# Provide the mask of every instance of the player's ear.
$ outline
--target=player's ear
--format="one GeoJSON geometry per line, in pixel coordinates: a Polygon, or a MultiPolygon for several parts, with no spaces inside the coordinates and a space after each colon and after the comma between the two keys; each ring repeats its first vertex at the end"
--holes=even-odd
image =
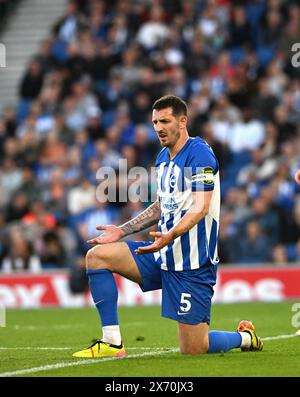
{"type": "Polygon", "coordinates": [[[181,115],[179,118],[179,127],[182,128],[186,128],[187,122],[187,116],[185,115],[181,115]]]}

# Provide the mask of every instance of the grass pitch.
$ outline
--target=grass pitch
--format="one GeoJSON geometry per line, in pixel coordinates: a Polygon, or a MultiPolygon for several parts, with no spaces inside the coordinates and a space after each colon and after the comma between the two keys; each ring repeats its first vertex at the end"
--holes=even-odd
{"type": "Polygon", "coordinates": [[[127,358],[94,360],[76,359],[71,356],[73,352],[86,347],[92,339],[101,337],[97,310],[92,308],[71,309],[8,310],[6,316],[7,327],[0,329],[0,376],[49,377],[216,377],[238,377],[242,376],[269,377],[300,377],[300,337],[285,337],[295,333],[297,329],[292,326],[292,306],[294,302],[276,303],[214,304],[212,308],[212,320],[210,329],[234,330],[241,319],[253,320],[258,333],[264,339],[264,351],[258,352],[242,353],[239,348],[223,354],[196,356],[183,356],[178,352],[177,323],[160,317],[160,307],[121,307],[119,313],[122,335],[128,354],[127,358]]]}

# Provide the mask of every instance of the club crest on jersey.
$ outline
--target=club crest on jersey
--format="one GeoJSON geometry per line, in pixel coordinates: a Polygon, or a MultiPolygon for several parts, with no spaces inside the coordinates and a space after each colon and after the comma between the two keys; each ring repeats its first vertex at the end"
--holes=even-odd
{"type": "Polygon", "coordinates": [[[174,173],[170,175],[169,184],[172,189],[174,189],[174,188],[176,184],[176,177],[174,173]]]}
{"type": "Polygon", "coordinates": [[[214,171],[212,167],[204,167],[195,175],[192,176],[192,182],[200,182],[206,185],[210,185],[214,184],[214,171]]]}

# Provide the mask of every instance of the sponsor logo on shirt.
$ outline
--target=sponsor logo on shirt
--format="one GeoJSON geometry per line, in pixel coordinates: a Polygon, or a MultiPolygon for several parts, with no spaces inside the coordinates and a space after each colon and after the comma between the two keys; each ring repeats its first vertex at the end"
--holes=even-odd
{"type": "Polygon", "coordinates": [[[176,211],[174,210],[178,209],[178,205],[175,199],[171,197],[172,198],[168,198],[162,199],[162,206],[166,209],[172,211],[176,211]]]}

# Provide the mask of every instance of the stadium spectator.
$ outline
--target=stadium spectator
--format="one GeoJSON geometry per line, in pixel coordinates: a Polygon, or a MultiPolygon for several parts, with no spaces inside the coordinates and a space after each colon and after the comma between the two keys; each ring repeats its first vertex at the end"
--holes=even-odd
{"type": "Polygon", "coordinates": [[[246,224],[246,232],[244,238],[242,235],[239,239],[239,258],[238,263],[243,264],[260,264],[268,262],[271,259],[270,254],[272,246],[267,236],[263,234],[261,227],[259,223],[255,221],[251,221],[246,224]]]}
{"type": "Polygon", "coordinates": [[[265,121],[269,121],[273,120],[274,114],[274,108],[279,104],[279,99],[274,95],[271,92],[269,84],[269,80],[266,78],[261,78],[258,83],[258,90],[257,95],[254,96],[253,101],[253,106],[255,110],[257,116],[260,120],[265,121]]]}
{"type": "Polygon", "coordinates": [[[39,273],[41,270],[41,265],[40,258],[34,252],[32,243],[24,236],[24,230],[18,225],[12,225],[8,232],[8,238],[9,244],[7,244],[7,255],[3,258],[2,267],[2,271],[5,273],[19,272],[26,271],[33,273],[39,273]]]}
{"type": "Polygon", "coordinates": [[[34,174],[31,168],[27,167],[22,170],[22,182],[18,190],[18,192],[22,192],[25,196],[29,203],[40,198],[41,192],[41,187],[35,180],[34,174]]]}
{"type": "Polygon", "coordinates": [[[277,244],[273,249],[272,254],[272,262],[277,266],[285,266],[288,262],[289,260],[286,251],[285,246],[281,244],[277,244]]]}
{"type": "Polygon", "coordinates": [[[253,118],[253,108],[244,108],[243,111],[243,119],[233,124],[231,130],[231,135],[227,143],[230,149],[234,153],[238,153],[249,150],[253,150],[259,147],[263,142],[265,134],[265,130],[264,126],[260,121],[253,118]]]}
{"type": "Polygon", "coordinates": [[[20,188],[22,181],[22,173],[13,159],[9,157],[5,157],[2,162],[2,166],[0,172],[0,187],[1,193],[0,198],[1,206],[7,206],[15,190],[17,190],[20,188]]]}
{"type": "Polygon", "coordinates": [[[232,16],[230,21],[228,30],[229,36],[227,45],[231,48],[236,49],[250,48],[253,46],[252,37],[252,31],[251,26],[247,19],[246,9],[242,6],[237,5],[232,8],[232,16]]]}
{"type": "Polygon", "coordinates": [[[163,9],[161,5],[158,5],[155,7],[152,6],[149,12],[149,18],[140,28],[137,34],[136,40],[142,45],[144,49],[150,52],[156,49],[161,43],[165,39],[169,36],[169,30],[165,22],[165,14],[163,9]]]}
{"type": "Polygon", "coordinates": [[[94,206],[95,202],[95,187],[90,183],[88,179],[83,178],[80,181],[79,185],[71,188],[68,193],[68,210],[71,215],[80,213],[85,210],[94,206]]]}
{"type": "Polygon", "coordinates": [[[25,100],[32,100],[37,98],[41,90],[43,81],[43,74],[41,65],[39,61],[34,59],[31,62],[29,67],[22,80],[20,87],[20,97],[25,100]]]}
{"type": "Polygon", "coordinates": [[[285,245],[296,244],[300,239],[300,202],[296,202],[295,205],[293,209],[292,216],[284,218],[282,223],[281,226],[281,242],[285,244],[285,245]]]}
{"type": "Polygon", "coordinates": [[[16,191],[18,192],[15,192],[10,201],[6,207],[6,211],[5,213],[6,217],[6,221],[9,223],[13,221],[21,220],[21,219],[27,212],[29,203],[26,196],[23,192],[19,191],[16,191]]]}
{"type": "Polygon", "coordinates": [[[5,27],[11,13],[16,9],[18,4],[20,0],[1,0],[0,5],[0,31],[5,27]]]}
{"type": "Polygon", "coordinates": [[[86,22],[87,22],[83,16],[78,9],[77,2],[73,0],[69,0],[67,6],[66,11],[64,16],[57,21],[53,28],[54,33],[56,34],[59,40],[69,43],[76,37],[76,33],[83,27],[86,26],[86,22]]]}
{"type": "Polygon", "coordinates": [[[42,264],[43,268],[58,268],[67,266],[66,260],[66,256],[62,242],[60,241],[56,233],[49,231],[44,234],[42,239],[43,243],[42,248],[40,253],[40,257],[42,264]]]}
{"type": "Polygon", "coordinates": [[[256,148],[251,154],[251,163],[242,168],[239,172],[237,176],[237,181],[239,185],[247,186],[252,180],[259,181],[263,181],[267,180],[272,177],[275,173],[277,169],[278,165],[278,160],[272,157],[266,156],[265,151],[263,147],[256,148]]]}

